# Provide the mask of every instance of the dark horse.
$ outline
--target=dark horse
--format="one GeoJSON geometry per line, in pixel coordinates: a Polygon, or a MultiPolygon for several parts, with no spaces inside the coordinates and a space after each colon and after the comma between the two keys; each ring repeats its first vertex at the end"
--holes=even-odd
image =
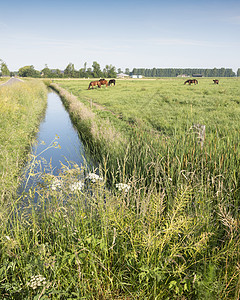
{"type": "Polygon", "coordinates": [[[186,80],[184,83],[184,85],[188,83],[190,86],[193,82],[195,85],[198,84],[198,81],[195,79],[188,79],[190,80],[186,80]]]}
{"type": "Polygon", "coordinates": [[[106,85],[107,88],[108,84],[108,81],[104,79],[100,79],[100,81],[99,79],[100,85],[106,85]]]}
{"type": "Polygon", "coordinates": [[[89,85],[88,90],[89,90],[91,86],[93,90],[94,85],[95,86],[99,86],[97,87],[101,88],[101,84],[100,81],[91,81],[89,85]]]}
{"type": "Polygon", "coordinates": [[[108,84],[110,87],[113,83],[115,87],[116,80],[115,79],[111,79],[112,80],[109,80],[108,84]]]}
{"type": "Polygon", "coordinates": [[[215,79],[213,80],[214,84],[219,84],[219,80],[217,79],[215,79]]]}

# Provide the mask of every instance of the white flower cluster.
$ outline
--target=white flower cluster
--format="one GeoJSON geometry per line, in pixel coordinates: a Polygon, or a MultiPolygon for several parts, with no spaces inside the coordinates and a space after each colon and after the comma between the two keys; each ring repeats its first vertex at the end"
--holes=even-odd
{"type": "Polygon", "coordinates": [[[91,182],[95,183],[97,181],[103,181],[103,178],[98,175],[94,173],[89,173],[89,174],[86,178],[90,180],[91,180],[91,182]]]}
{"type": "Polygon", "coordinates": [[[51,190],[57,190],[58,187],[60,189],[62,187],[62,183],[61,182],[58,178],[54,178],[52,184],[51,188],[53,189],[51,190]]]}
{"type": "Polygon", "coordinates": [[[118,183],[117,185],[116,183],[116,188],[120,191],[128,192],[130,188],[130,185],[122,183],[118,183]]]}
{"type": "MultiPolygon", "coordinates": [[[[69,185],[69,189],[73,192],[79,191],[83,189],[84,185],[84,182],[80,180],[78,181],[73,183],[69,185]]],[[[59,189],[63,188],[63,182],[59,179],[56,177],[55,177],[52,179],[51,188],[54,192],[55,191],[59,189]]],[[[98,181],[103,181],[103,178],[98,175],[94,173],[89,173],[86,179],[89,179],[92,183],[96,183],[98,181]]]]}
{"type": "Polygon", "coordinates": [[[79,182],[76,182],[70,185],[69,187],[72,192],[81,191],[84,186],[84,183],[81,181],[77,181],[79,182]]]}
{"type": "Polygon", "coordinates": [[[30,282],[27,283],[27,287],[28,286],[33,289],[37,289],[38,287],[46,285],[47,281],[46,283],[46,278],[41,275],[35,275],[37,276],[32,276],[30,282]]]}

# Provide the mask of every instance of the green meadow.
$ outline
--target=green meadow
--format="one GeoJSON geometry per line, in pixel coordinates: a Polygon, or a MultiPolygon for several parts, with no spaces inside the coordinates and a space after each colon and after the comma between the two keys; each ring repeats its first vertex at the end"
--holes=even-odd
{"type": "MultiPolygon", "coordinates": [[[[186,131],[194,123],[198,123],[206,125],[208,131],[220,130],[226,131],[238,128],[239,120],[239,105],[240,101],[239,88],[239,79],[226,78],[220,79],[220,85],[213,84],[212,78],[199,78],[199,85],[184,85],[185,78],[167,79],[131,80],[116,80],[116,86],[101,89],[87,90],[89,81],[81,80],[58,81],[62,87],[77,96],[88,105],[92,102],[102,105],[106,109],[114,114],[119,118],[126,122],[134,123],[139,122],[144,122],[144,125],[157,131],[164,134],[171,135],[176,131],[186,131]]],[[[97,112],[100,116],[107,116],[111,119],[115,119],[111,114],[101,110],[97,112]]]]}
{"type": "MultiPolygon", "coordinates": [[[[239,143],[240,82],[238,78],[221,78],[219,85],[214,85],[211,78],[200,78],[198,85],[185,85],[182,78],[162,78],[151,80],[116,80],[116,86],[87,90],[90,80],[55,80],[49,85],[59,93],[87,149],[99,164],[99,175],[95,174],[76,184],[74,178],[84,177],[84,171],[77,166],[63,165],[61,174],[57,178],[49,174],[43,174],[44,182],[36,189],[31,190],[21,198],[12,195],[10,207],[1,216],[0,293],[4,299],[179,299],[239,299],[240,293],[239,187],[240,153],[239,143]],[[38,203],[34,203],[35,192],[39,195],[38,203]],[[24,199],[24,210],[17,205],[24,199]]],[[[0,138],[7,134],[8,128],[3,127],[0,138]]],[[[5,184],[15,181],[9,177],[5,184]]],[[[15,91],[13,95],[19,95],[20,91],[15,91]]],[[[8,149],[8,156],[14,150],[8,149]]],[[[14,104],[9,111],[14,112],[14,104]]],[[[20,124],[24,118],[18,118],[20,124]]]]}

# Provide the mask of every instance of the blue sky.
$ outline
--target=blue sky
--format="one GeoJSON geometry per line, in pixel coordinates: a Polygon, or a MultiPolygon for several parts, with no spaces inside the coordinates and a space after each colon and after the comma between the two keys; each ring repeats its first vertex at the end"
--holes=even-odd
{"type": "Polygon", "coordinates": [[[108,63],[120,69],[131,68],[190,68],[232,68],[235,72],[240,66],[240,0],[210,0],[187,1],[159,0],[111,0],[69,1],[53,0],[32,1],[24,0],[20,1],[13,0],[0,3],[0,59],[4,60],[11,71],[18,70],[21,66],[32,65],[39,71],[47,64],[49,68],[65,69],[68,63],[72,62],[77,70],[87,62],[87,67],[91,67],[93,61],[97,61],[103,69],[108,63]]]}

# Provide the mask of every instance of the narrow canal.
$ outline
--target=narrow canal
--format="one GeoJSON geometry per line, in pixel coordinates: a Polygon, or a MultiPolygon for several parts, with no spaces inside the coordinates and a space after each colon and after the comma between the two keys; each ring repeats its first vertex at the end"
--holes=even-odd
{"type": "Polygon", "coordinates": [[[70,119],[69,115],[64,106],[59,96],[56,92],[52,91],[48,93],[48,104],[45,117],[43,121],[40,126],[39,131],[37,138],[37,144],[32,151],[38,155],[42,153],[41,157],[48,162],[52,161],[51,162],[53,169],[54,174],[57,174],[61,166],[61,162],[64,163],[67,161],[72,161],[79,165],[84,164],[85,154],[84,148],[82,143],[77,132],[70,119]],[[59,144],[59,147],[55,147],[48,149],[44,152],[43,152],[49,144],[54,140],[59,144]]]}
{"type": "Polygon", "coordinates": [[[22,181],[18,194],[25,192],[31,187],[39,183],[36,174],[45,173],[50,173],[53,175],[57,176],[63,165],[67,165],[72,164],[89,168],[92,167],[92,163],[88,161],[87,163],[86,155],[83,144],[80,139],[77,131],[71,121],[70,117],[63,104],[58,94],[51,89],[48,95],[48,102],[45,117],[41,123],[39,129],[36,139],[36,143],[33,145],[31,153],[32,158],[26,167],[24,174],[24,178],[22,181]]]}

